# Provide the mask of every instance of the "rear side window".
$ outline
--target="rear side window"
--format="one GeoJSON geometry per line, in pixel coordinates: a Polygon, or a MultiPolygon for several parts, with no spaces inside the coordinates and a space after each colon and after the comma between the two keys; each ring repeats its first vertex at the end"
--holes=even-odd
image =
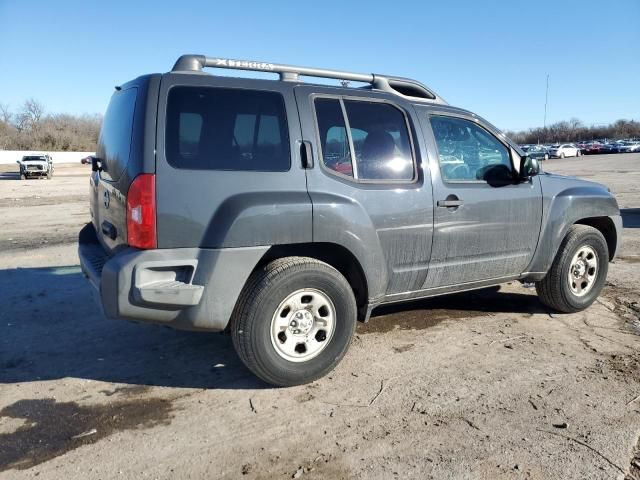
{"type": "Polygon", "coordinates": [[[402,180],[407,181],[413,178],[413,162],[407,126],[404,116],[400,110],[387,103],[355,101],[344,100],[352,137],[359,178],[367,180],[402,180]]]}
{"type": "Polygon", "coordinates": [[[133,122],[137,95],[136,87],[114,92],[104,117],[97,148],[97,156],[102,159],[103,169],[116,181],[128,163],[130,154],[133,122]]]}
{"type": "Polygon", "coordinates": [[[352,177],[353,173],[352,163],[348,137],[340,102],[338,99],[320,98],[315,100],[316,113],[321,142],[321,147],[324,165],[334,171],[352,177]]]}
{"type": "Polygon", "coordinates": [[[414,177],[414,164],[407,122],[403,113],[397,108],[390,104],[382,102],[373,102],[320,97],[315,99],[315,106],[324,165],[332,171],[366,181],[395,182],[411,181],[414,177]],[[343,112],[343,106],[346,113],[346,122],[343,112]]]}
{"type": "Polygon", "coordinates": [[[210,170],[267,171],[288,171],[291,165],[287,122],[282,94],[275,92],[204,87],[180,87],[171,88],[168,99],[165,148],[167,160],[174,168],[210,170]]]}

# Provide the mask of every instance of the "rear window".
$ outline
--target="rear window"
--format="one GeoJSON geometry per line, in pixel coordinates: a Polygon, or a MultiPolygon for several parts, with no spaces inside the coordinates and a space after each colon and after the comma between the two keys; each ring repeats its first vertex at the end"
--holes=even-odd
{"type": "Polygon", "coordinates": [[[132,130],[137,94],[136,87],[114,92],[104,117],[97,148],[97,156],[102,159],[103,168],[113,179],[117,179],[126,166],[129,160],[131,145],[132,130]]]}
{"type": "Polygon", "coordinates": [[[168,163],[176,168],[185,169],[254,171],[288,171],[291,165],[287,122],[283,96],[276,92],[204,87],[175,87],[170,90],[168,100],[165,149],[168,163]]]}

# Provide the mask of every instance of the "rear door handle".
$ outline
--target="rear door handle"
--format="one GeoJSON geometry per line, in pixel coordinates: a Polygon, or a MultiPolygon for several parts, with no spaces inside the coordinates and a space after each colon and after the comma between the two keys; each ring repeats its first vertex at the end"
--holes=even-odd
{"type": "Polygon", "coordinates": [[[301,153],[303,168],[308,169],[313,168],[313,154],[311,142],[304,140],[300,143],[301,149],[301,153]]]}
{"type": "Polygon", "coordinates": [[[440,207],[458,207],[463,205],[464,204],[463,200],[458,199],[456,200],[441,200],[437,201],[437,206],[440,207]]]}

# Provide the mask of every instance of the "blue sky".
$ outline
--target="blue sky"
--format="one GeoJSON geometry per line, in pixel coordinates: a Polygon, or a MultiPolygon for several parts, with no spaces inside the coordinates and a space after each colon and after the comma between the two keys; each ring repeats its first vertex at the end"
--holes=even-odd
{"type": "Polygon", "coordinates": [[[104,111],[114,86],[143,73],[168,71],[181,53],[193,53],[368,72],[386,73],[415,78],[430,86],[452,104],[473,110],[503,129],[522,129],[543,124],[546,74],[550,75],[547,123],[576,117],[588,124],[605,123],[621,118],[640,120],[640,0],[563,0],[509,1],[477,0],[392,2],[331,0],[311,2],[262,1],[258,2],[172,1],[57,1],[0,0],[0,102],[9,104],[15,111],[28,96],[40,100],[49,112],[92,113],[104,111]]]}

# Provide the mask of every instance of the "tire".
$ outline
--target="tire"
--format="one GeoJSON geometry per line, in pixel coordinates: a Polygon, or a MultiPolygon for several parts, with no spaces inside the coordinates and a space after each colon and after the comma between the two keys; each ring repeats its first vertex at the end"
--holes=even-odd
{"type": "Polygon", "coordinates": [[[562,242],[550,269],[544,279],[535,283],[537,293],[542,303],[557,311],[565,313],[574,313],[585,309],[593,303],[600,293],[605,283],[608,270],[609,254],[607,243],[601,232],[590,226],[576,224],[571,227],[562,242]],[[568,277],[575,272],[572,267],[580,267],[576,263],[576,257],[583,260],[583,266],[577,270],[584,268],[585,273],[591,280],[585,277],[576,281],[576,276],[568,277]],[[589,274],[592,266],[593,257],[595,257],[595,267],[592,278],[589,274]],[[589,255],[593,256],[590,261],[589,255]]]}
{"type": "Polygon", "coordinates": [[[549,160],[549,156],[550,155],[546,154],[545,153],[544,158],[545,161],[549,160]]]}
{"type": "Polygon", "coordinates": [[[53,172],[49,171],[48,173],[47,171],[46,178],[49,180],[51,180],[53,176],[53,172]]]}
{"type": "Polygon", "coordinates": [[[307,257],[286,257],[269,263],[252,274],[238,300],[230,322],[233,345],[243,363],[258,377],[268,383],[277,386],[292,386],[312,382],[333,370],[346,353],[355,329],[357,318],[357,307],[351,286],[338,271],[326,263],[307,257]],[[293,321],[299,316],[300,326],[293,321]],[[306,334],[299,329],[306,329],[306,334]]]}
{"type": "Polygon", "coordinates": [[[581,156],[581,152],[582,151],[578,150],[576,152],[576,157],[580,157],[581,156]]]}
{"type": "Polygon", "coordinates": [[[26,180],[27,178],[27,177],[24,173],[20,173],[20,179],[22,180],[26,180]]]}
{"type": "Polygon", "coordinates": [[[559,158],[563,159],[564,157],[565,159],[565,155],[562,151],[559,156],[559,158]]]}

